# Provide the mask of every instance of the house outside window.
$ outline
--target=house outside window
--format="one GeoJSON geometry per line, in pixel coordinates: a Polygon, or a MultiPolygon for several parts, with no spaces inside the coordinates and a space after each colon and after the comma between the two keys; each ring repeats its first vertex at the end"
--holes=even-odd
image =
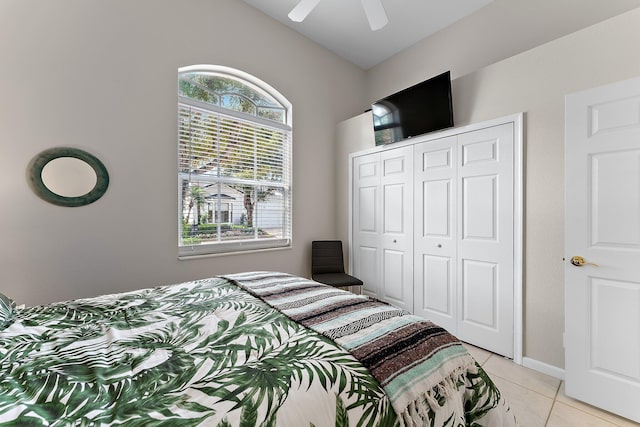
{"type": "Polygon", "coordinates": [[[267,84],[244,72],[221,66],[192,66],[179,69],[178,78],[178,180],[179,202],[178,247],[179,257],[289,247],[292,241],[291,160],[291,105],[285,98],[267,84]]]}

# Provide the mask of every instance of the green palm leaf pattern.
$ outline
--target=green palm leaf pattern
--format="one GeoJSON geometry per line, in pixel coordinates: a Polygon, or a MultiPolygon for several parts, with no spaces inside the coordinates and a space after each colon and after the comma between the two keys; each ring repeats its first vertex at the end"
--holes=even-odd
{"type": "Polygon", "coordinates": [[[398,423],[387,399],[377,382],[359,362],[330,340],[306,329],[224,279],[214,278],[175,285],[16,310],[15,320],[0,336],[0,423],[32,425],[85,425],[90,423],[135,426],[274,426],[278,425],[393,426],[398,423]]]}

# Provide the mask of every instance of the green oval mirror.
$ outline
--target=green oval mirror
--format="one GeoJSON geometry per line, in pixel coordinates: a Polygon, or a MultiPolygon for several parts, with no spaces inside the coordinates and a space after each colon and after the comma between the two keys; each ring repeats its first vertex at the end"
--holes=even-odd
{"type": "Polygon", "coordinates": [[[33,158],[28,167],[28,173],[29,183],[35,194],[46,201],[60,206],[75,207],[89,204],[99,199],[106,192],[109,182],[109,175],[103,163],[94,156],[85,151],[79,149],[66,147],[57,147],[43,151],[33,158]]]}

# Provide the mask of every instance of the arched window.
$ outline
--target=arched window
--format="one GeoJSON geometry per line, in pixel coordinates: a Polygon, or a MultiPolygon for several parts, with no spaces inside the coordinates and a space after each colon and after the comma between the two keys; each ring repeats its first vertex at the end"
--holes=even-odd
{"type": "Polygon", "coordinates": [[[186,256],[291,246],[291,105],[285,98],[267,84],[244,72],[221,66],[192,66],[178,69],[178,170],[179,192],[179,256],[186,256]]]}

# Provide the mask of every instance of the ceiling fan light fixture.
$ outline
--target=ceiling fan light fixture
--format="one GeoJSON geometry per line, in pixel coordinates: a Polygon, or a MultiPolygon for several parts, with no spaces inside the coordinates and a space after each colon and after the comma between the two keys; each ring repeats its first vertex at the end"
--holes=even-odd
{"type": "Polygon", "coordinates": [[[387,16],[381,0],[361,0],[369,25],[372,31],[375,31],[380,29],[387,25],[388,21],[388,17],[387,16]]]}
{"type": "Polygon", "coordinates": [[[302,22],[308,15],[317,5],[321,0],[301,0],[291,11],[288,16],[292,21],[297,22],[302,22]]]}
{"type": "MultiPolygon", "coordinates": [[[[387,25],[388,19],[381,0],[361,0],[362,5],[370,27],[373,32],[380,29],[387,25]]],[[[296,6],[291,10],[288,16],[293,22],[302,22],[318,4],[321,0],[300,0],[296,6]]]]}

